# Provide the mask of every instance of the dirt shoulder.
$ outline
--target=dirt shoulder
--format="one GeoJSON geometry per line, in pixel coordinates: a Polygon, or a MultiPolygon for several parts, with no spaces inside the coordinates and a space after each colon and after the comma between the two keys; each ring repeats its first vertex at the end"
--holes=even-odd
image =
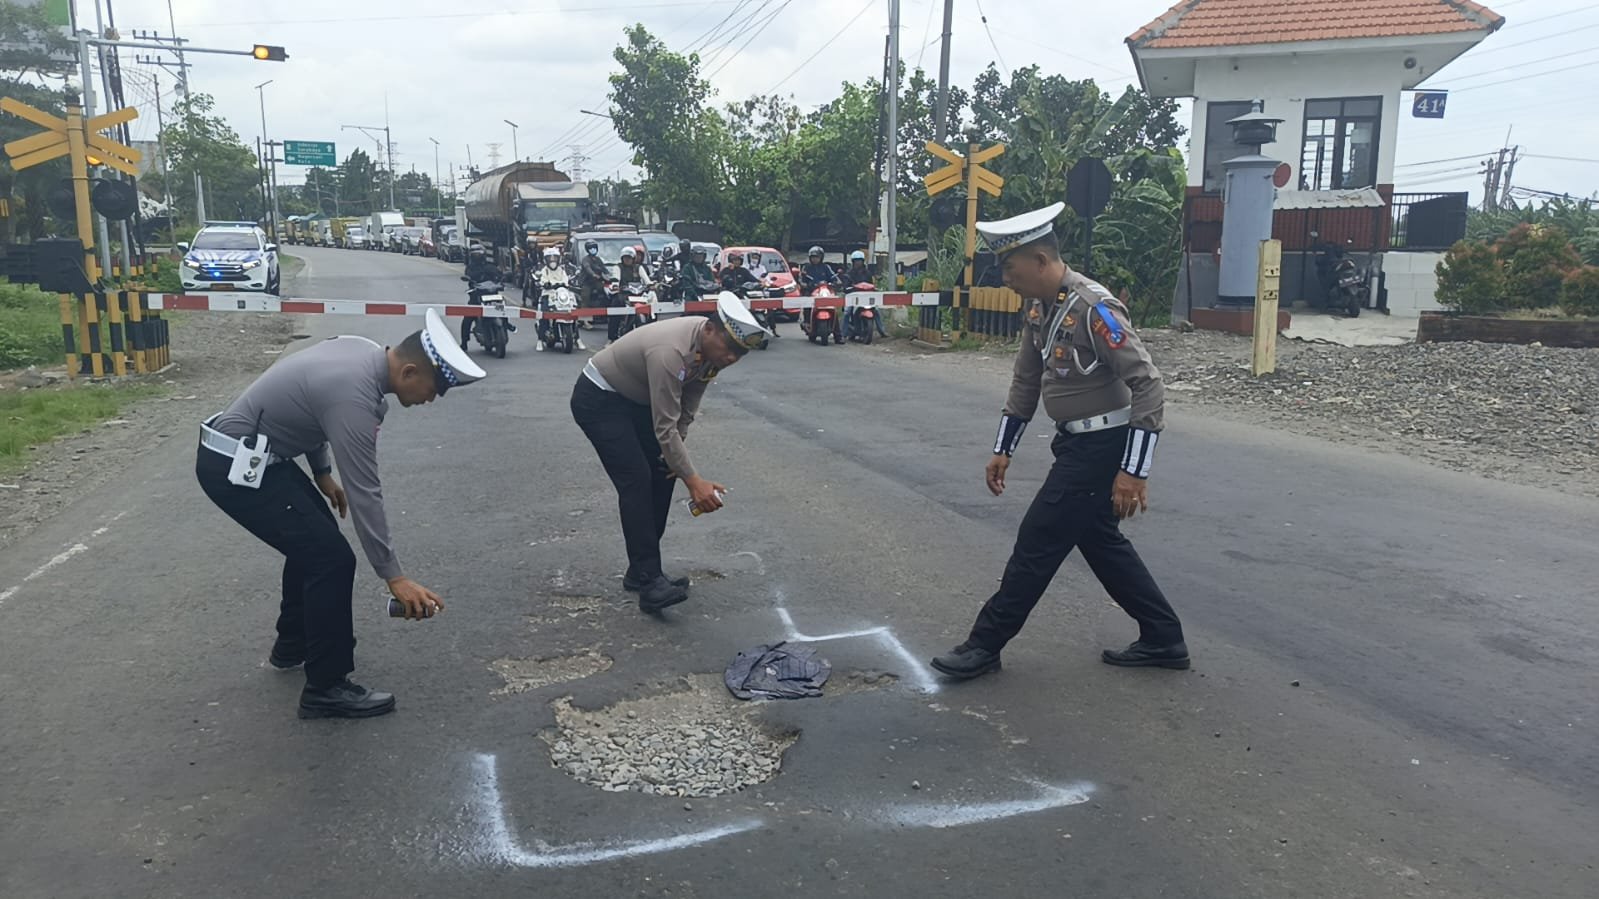
{"type": "MultiPolygon", "coordinates": [[[[175,434],[195,432],[200,421],[218,410],[294,342],[295,317],[276,314],[227,314],[181,313],[171,316],[172,364],[165,372],[128,379],[162,387],[160,395],[134,401],[111,420],[32,449],[30,462],[18,473],[0,478],[0,549],[11,543],[76,499],[116,476],[143,450],[175,434]]],[[[17,390],[14,377],[0,383],[0,390],[17,390]]]]}
{"type": "MultiPolygon", "coordinates": [[[[1256,379],[1249,374],[1250,340],[1225,334],[1158,329],[1142,332],[1167,385],[1167,402],[1177,408],[1202,407],[1205,415],[1289,431],[1343,444],[1398,453],[1443,467],[1518,484],[1551,487],[1599,498],[1599,351],[1473,343],[1421,344],[1354,348],[1290,341],[1279,342],[1277,373],[1256,379]]],[[[905,341],[894,341],[882,357],[898,364],[960,370],[994,379],[996,395],[1003,392],[1015,351],[1014,345],[969,352],[936,351],[905,341]]]]}

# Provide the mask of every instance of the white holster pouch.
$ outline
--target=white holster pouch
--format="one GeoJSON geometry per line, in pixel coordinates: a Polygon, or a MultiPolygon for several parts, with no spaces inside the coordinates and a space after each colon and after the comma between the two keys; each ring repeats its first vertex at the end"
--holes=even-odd
{"type": "Polygon", "coordinates": [[[264,434],[257,434],[252,438],[238,439],[230,437],[213,429],[207,424],[202,424],[201,442],[204,447],[232,459],[228,480],[234,485],[254,489],[259,488],[268,466],[280,460],[269,452],[269,440],[264,434]]]}

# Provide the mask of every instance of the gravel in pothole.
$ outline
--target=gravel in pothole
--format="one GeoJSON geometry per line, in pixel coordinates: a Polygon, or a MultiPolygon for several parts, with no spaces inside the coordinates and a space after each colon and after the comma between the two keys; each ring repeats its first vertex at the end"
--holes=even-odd
{"type": "Polygon", "coordinates": [[[549,685],[581,679],[611,669],[613,660],[592,650],[585,650],[579,654],[530,659],[496,659],[489,666],[506,682],[503,687],[493,692],[495,696],[519,693],[549,685]]]}
{"type": "Polygon", "coordinates": [[[554,703],[557,725],[540,736],[549,744],[552,764],[578,781],[612,792],[630,791],[669,797],[710,797],[731,793],[772,780],[780,770],[783,753],[798,740],[798,733],[777,733],[755,717],[756,705],[739,702],[728,695],[719,675],[696,675],[684,679],[684,690],[620,703],[590,713],[574,707],[568,696],[554,703]]]}

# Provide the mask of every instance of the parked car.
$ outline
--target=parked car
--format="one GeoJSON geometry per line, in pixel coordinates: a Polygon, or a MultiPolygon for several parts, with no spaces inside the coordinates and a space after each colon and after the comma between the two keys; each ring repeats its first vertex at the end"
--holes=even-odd
{"type": "Polygon", "coordinates": [[[415,226],[406,226],[395,229],[394,233],[397,237],[397,251],[407,255],[420,255],[422,239],[429,236],[429,229],[415,226]]]}
{"type": "Polygon", "coordinates": [[[184,255],[180,270],[180,279],[183,289],[200,291],[221,290],[255,291],[277,293],[280,286],[278,247],[269,241],[264,232],[252,223],[225,222],[207,224],[199,230],[192,243],[180,243],[176,246],[184,255]]]}
{"type": "Polygon", "coordinates": [[[424,228],[418,240],[418,255],[434,258],[438,257],[438,249],[433,237],[431,228],[424,228]]]}
{"type": "Polygon", "coordinates": [[[345,228],[344,248],[362,250],[369,248],[369,241],[364,228],[357,226],[349,226],[345,228]]]}

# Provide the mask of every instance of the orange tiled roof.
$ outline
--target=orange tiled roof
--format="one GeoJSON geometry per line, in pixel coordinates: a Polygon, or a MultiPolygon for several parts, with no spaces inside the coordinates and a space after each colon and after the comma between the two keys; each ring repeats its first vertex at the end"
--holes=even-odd
{"type": "Polygon", "coordinates": [[[1470,0],[1184,0],[1126,39],[1136,49],[1178,49],[1267,44],[1340,39],[1409,36],[1497,30],[1504,22],[1504,17],[1470,0]]]}

